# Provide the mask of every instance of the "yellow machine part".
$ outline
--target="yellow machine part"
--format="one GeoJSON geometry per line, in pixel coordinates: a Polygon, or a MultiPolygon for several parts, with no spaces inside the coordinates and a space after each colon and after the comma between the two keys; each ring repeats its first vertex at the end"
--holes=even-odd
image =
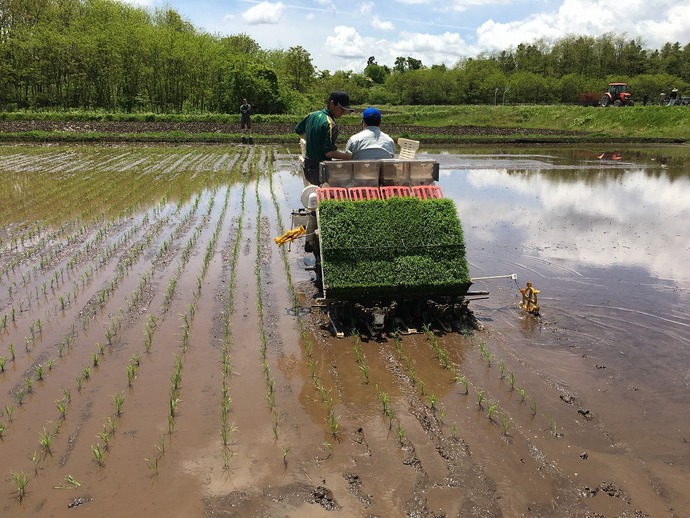
{"type": "Polygon", "coordinates": [[[279,247],[286,243],[291,242],[298,238],[306,233],[304,226],[300,225],[299,227],[287,231],[282,235],[278,237],[274,238],[274,240],[279,247]]]}
{"type": "Polygon", "coordinates": [[[519,305],[524,310],[537,316],[539,312],[538,299],[538,294],[541,292],[533,287],[531,282],[527,282],[525,288],[520,290],[522,296],[522,300],[519,305]]]}

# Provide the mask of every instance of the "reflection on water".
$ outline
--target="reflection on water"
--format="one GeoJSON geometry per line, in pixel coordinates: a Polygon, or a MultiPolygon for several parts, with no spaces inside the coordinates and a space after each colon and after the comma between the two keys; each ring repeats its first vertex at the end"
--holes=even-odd
{"type": "MultiPolygon", "coordinates": [[[[471,302],[475,315],[486,323],[485,335],[492,348],[546,380],[561,393],[570,394],[598,416],[607,436],[617,437],[629,445],[644,462],[672,458],[678,467],[690,464],[685,438],[690,436],[690,416],[687,411],[690,389],[690,246],[687,221],[690,214],[690,154],[686,147],[666,150],[625,150],[615,159],[599,150],[560,148],[537,153],[531,151],[491,154],[452,153],[433,155],[441,162],[441,185],[446,196],[455,200],[462,221],[472,277],[517,274],[520,288],[530,281],[540,290],[541,317],[536,319],[518,310],[519,293],[513,280],[477,280],[474,288],[490,290],[490,298],[471,302]]],[[[550,411],[559,411],[561,404],[557,400],[550,411]]]]}
{"type": "MultiPolygon", "coordinates": [[[[544,319],[571,330],[556,344],[548,336],[536,337],[537,346],[554,347],[564,345],[614,361],[632,377],[663,388],[665,395],[690,396],[690,323],[686,309],[690,300],[690,241],[688,237],[688,218],[690,214],[690,165],[676,149],[668,155],[654,151],[622,151],[614,157],[599,150],[551,149],[541,154],[433,154],[441,163],[441,185],[446,196],[455,200],[462,220],[473,277],[517,273],[521,285],[530,280],[542,291],[541,305],[544,319]]],[[[503,317],[500,310],[514,305],[514,296],[507,286],[477,282],[493,292],[483,317],[509,322],[513,314],[503,317]]]]}
{"type": "Polygon", "coordinates": [[[672,181],[667,177],[652,177],[642,168],[631,164],[626,171],[586,173],[581,176],[561,170],[518,171],[503,169],[444,170],[453,180],[443,184],[452,196],[458,196],[462,214],[468,214],[468,223],[479,232],[478,239],[495,243],[516,240],[521,248],[542,258],[559,261],[562,266],[577,268],[584,266],[609,267],[619,265],[644,268],[651,276],[687,284],[689,276],[690,243],[687,239],[687,219],[690,214],[690,178],[686,177],[672,181]],[[507,232],[518,235],[506,236],[507,232]]]}

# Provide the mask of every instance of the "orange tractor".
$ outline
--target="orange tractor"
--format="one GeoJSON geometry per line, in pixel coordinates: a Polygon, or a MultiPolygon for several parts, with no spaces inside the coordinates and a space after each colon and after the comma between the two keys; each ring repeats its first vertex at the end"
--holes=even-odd
{"type": "Polygon", "coordinates": [[[628,90],[628,85],[625,83],[609,83],[607,91],[601,99],[599,104],[604,107],[611,105],[616,107],[625,106],[630,106],[634,105],[631,94],[628,90]]]}

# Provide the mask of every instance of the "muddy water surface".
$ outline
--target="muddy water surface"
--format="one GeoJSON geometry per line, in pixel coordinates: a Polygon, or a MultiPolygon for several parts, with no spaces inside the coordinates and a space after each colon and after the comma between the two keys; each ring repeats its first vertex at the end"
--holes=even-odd
{"type": "Polygon", "coordinates": [[[687,220],[690,207],[690,168],[686,148],[613,149],[441,150],[428,154],[440,161],[443,193],[455,201],[463,224],[474,286],[491,294],[470,304],[485,329],[470,334],[406,335],[400,339],[332,338],[313,302],[314,289],[299,242],[280,250],[272,240],[290,226],[290,209],[298,207],[302,185],[291,150],[270,147],[170,146],[8,146],[0,148],[0,180],[7,190],[0,203],[0,431],[0,515],[5,516],[399,516],[689,516],[690,442],[690,337],[687,220]],[[528,281],[539,290],[540,317],[519,310],[519,291],[528,281]]]}
{"type": "MultiPolygon", "coordinates": [[[[560,422],[576,421],[576,428],[565,430],[563,438],[573,440],[571,455],[561,460],[561,466],[573,474],[605,459],[613,472],[598,474],[601,479],[616,477],[635,502],[643,491],[639,484],[648,485],[668,502],[668,513],[687,516],[688,503],[682,489],[689,477],[690,321],[687,310],[690,294],[690,245],[687,228],[690,211],[690,165],[682,156],[687,150],[652,149],[594,150],[561,148],[506,152],[480,156],[440,154],[444,193],[455,200],[463,222],[473,278],[515,273],[521,288],[529,281],[539,289],[540,319],[516,315],[515,303],[519,294],[512,280],[485,280],[474,284],[492,291],[489,299],[472,303],[476,315],[485,322],[489,341],[555,390],[546,399],[558,397],[562,405],[550,410],[560,422]],[[645,472],[641,480],[633,480],[627,461],[645,472]],[[615,450],[625,452],[621,459],[610,458],[615,450]],[[588,453],[588,459],[580,462],[577,455],[588,453]]],[[[659,507],[651,515],[663,513],[659,507]]]]}

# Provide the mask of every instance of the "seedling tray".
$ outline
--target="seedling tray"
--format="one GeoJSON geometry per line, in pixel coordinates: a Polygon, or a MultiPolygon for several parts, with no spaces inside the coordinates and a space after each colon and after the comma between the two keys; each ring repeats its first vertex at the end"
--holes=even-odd
{"type": "Polygon", "coordinates": [[[437,295],[464,295],[471,284],[466,257],[462,228],[454,203],[448,199],[421,199],[407,197],[382,200],[341,201],[325,200],[320,203],[317,215],[318,221],[324,298],[347,300],[362,298],[414,298],[437,295]]]}

